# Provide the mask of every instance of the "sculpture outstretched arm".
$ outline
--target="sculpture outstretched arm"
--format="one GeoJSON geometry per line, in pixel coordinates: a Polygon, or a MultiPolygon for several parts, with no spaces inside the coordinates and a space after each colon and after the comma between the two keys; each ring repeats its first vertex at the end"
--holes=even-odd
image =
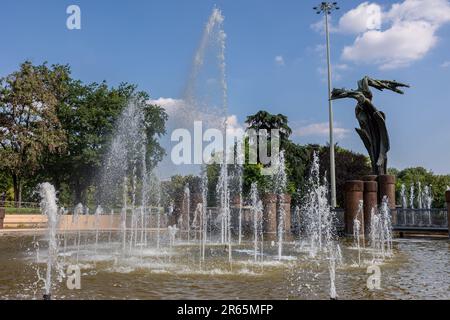
{"type": "Polygon", "coordinates": [[[382,91],[385,89],[401,94],[404,94],[404,92],[398,88],[410,88],[410,86],[406,84],[395,81],[385,80],[378,80],[367,77],[365,78],[367,81],[367,85],[382,91]]]}
{"type": "Polygon", "coordinates": [[[356,90],[352,90],[340,89],[334,88],[331,95],[331,100],[335,100],[347,98],[352,98],[356,100],[360,103],[364,102],[366,98],[362,92],[356,90]]]}

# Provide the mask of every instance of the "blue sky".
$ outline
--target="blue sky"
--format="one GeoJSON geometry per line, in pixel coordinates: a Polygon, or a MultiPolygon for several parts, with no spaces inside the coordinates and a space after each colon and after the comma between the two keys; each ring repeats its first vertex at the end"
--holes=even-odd
{"type": "MultiPolygon", "coordinates": [[[[293,139],[301,143],[325,143],[328,139],[326,129],[328,118],[323,50],[324,36],[317,24],[321,19],[311,8],[321,1],[275,0],[216,0],[151,0],[115,1],[97,0],[74,1],[53,0],[31,1],[19,0],[9,1],[1,0],[0,27],[2,34],[0,45],[0,77],[12,72],[27,58],[37,64],[42,62],[70,64],[74,76],[86,82],[106,80],[112,86],[124,81],[138,84],[140,89],[148,91],[153,99],[166,98],[180,99],[206,21],[215,5],[221,9],[225,17],[225,30],[227,34],[227,49],[226,53],[230,111],[242,123],[246,116],[262,109],[287,115],[295,133],[293,139]],[[82,14],[82,30],[68,30],[66,26],[66,8],[73,3],[80,6],[82,14]]],[[[376,93],[374,102],[386,115],[391,138],[390,166],[399,167],[424,166],[438,173],[450,173],[450,29],[450,5],[448,0],[405,0],[369,2],[346,0],[341,2],[341,9],[332,16],[332,58],[335,70],[334,87],[356,87],[356,81],[366,75],[383,79],[395,79],[412,85],[403,97],[389,92],[376,93]]],[[[354,101],[342,100],[334,104],[337,138],[340,145],[356,151],[367,153],[353,128],[358,125],[354,115],[354,101]]]]}

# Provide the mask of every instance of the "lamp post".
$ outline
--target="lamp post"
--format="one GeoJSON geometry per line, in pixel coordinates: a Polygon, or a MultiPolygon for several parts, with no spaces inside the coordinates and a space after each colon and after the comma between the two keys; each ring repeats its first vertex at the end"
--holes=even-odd
{"type": "Polygon", "coordinates": [[[332,83],[331,65],[330,54],[330,46],[329,23],[328,18],[333,10],[340,10],[336,2],[323,2],[318,6],[313,8],[317,14],[324,14],[325,16],[326,45],[327,49],[328,82],[328,92],[329,114],[330,148],[330,165],[331,199],[331,204],[332,208],[336,208],[337,204],[336,197],[336,187],[335,164],[335,158],[334,137],[333,110],[331,97],[332,83]]]}

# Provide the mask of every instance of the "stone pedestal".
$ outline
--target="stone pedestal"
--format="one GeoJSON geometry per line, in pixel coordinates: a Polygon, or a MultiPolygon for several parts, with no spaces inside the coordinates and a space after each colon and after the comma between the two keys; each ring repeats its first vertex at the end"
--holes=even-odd
{"type": "Polygon", "coordinates": [[[378,198],[378,183],[373,180],[367,181],[367,179],[364,183],[364,194],[363,198],[364,202],[364,226],[365,234],[367,237],[370,231],[371,219],[371,214],[373,209],[377,210],[378,198]]]}
{"type": "Polygon", "coordinates": [[[353,223],[359,209],[359,205],[362,200],[363,202],[364,181],[355,180],[353,181],[347,181],[345,185],[345,212],[344,216],[345,226],[345,233],[348,235],[353,235],[353,223]]]}
{"type": "Polygon", "coordinates": [[[395,176],[389,175],[379,175],[378,180],[379,194],[378,192],[379,203],[381,203],[384,197],[387,196],[389,201],[388,204],[389,208],[391,209],[392,223],[395,224],[397,223],[396,201],[396,197],[395,186],[396,180],[395,176]]]}
{"type": "Polygon", "coordinates": [[[284,224],[285,235],[290,235],[291,231],[291,196],[288,194],[284,194],[282,198],[282,202],[280,204],[283,208],[285,213],[284,224]]]}
{"type": "Polygon", "coordinates": [[[365,182],[375,181],[376,183],[378,176],[376,175],[365,175],[367,176],[363,176],[362,180],[365,182]]]}
{"type": "Polygon", "coordinates": [[[263,228],[266,239],[271,240],[276,239],[277,231],[277,194],[268,193],[263,196],[263,204],[264,208],[263,215],[263,228]]]}
{"type": "Polygon", "coordinates": [[[386,196],[387,196],[389,200],[389,208],[391,209],[395,209],[396,207],[396,199],[395,186],[396,180],[395,176],[389,175],[381,175],[378,177],[379,197],[379,203],[381,203],[385,195],[386,196]]]}
{"type": "Polygon", "coordinates": [[[448,219],[449,235],[449,239],[450,237],[450,191],[446,191],[446,199],[448,211],[448,219]]]}

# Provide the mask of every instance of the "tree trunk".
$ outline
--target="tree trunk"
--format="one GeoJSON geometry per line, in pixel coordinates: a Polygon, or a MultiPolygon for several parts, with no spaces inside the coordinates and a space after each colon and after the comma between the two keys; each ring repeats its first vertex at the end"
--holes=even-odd
{"type": "Polygon", "coordinates": [[[13,174],[13,183],[14,195],[15,207],[20,208],[21,208],[22,203],[22,186],[21,179],[17,174],[13,174]]]}

